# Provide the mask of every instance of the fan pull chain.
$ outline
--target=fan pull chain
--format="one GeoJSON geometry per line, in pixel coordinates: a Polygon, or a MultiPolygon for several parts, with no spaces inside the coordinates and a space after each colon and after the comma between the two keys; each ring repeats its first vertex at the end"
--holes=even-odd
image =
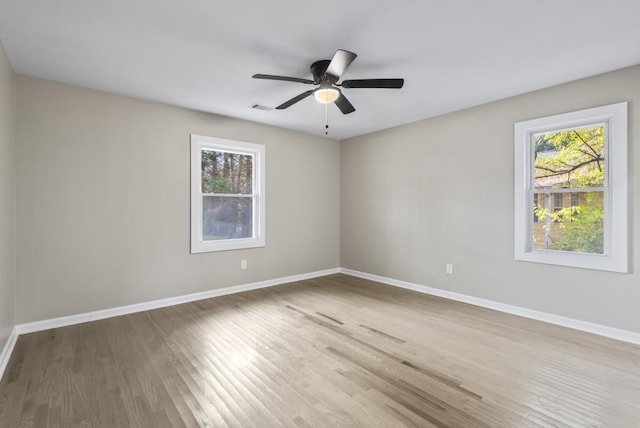
{"type": "Polygon", "coordinates": [[[325,135],[328,135],[329,124],[328,121],[328,104],[325,104],[325,115],[326,123],[325,127],[326,131],[325,130],[325,135]]]}

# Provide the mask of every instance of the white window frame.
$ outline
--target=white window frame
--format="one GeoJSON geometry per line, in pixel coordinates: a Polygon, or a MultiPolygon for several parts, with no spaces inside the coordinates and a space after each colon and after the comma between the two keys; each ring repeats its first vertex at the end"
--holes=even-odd
{"type": "Polygon", "coordinates": [[[514,239],[515,260],[624,273],[628,273],[628,255],[627,230],[628,226],[627,189],[627,101],[614,104],[514,123],[515,152],[514,239]],[[606,125],[605,156],[604,211],[604,254],[591,254],[541,249],[533,249],[532,242],[533,209],[532,205],[533,179],[533,161],[534,151],[532,135],[539,133],[572,129],[602,123],[606,125]]]}
{"type": "Polygon", "coordinates": [[[265,149],[263,145],[212,137],[191,134],[191,253],[197,253],[232,250],[260,247],[265,247],[265,163],[265,149]],[[203,149],[214,150],[253,155],[253,195],[253,236],[249,238],[214,240],[203,240],[203,199],[201,179],[201,154],[203,149]]]}

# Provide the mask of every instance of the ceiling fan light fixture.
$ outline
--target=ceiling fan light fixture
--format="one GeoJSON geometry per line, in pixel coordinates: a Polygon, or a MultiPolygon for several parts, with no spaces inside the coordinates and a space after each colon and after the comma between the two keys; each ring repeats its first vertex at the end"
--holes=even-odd
{"type": "Polygon", "coordinates": [[[319,102],[323,104],[329,104],[334,102],[340,97],[340,93],[338,89],[331,87],[326,88],[319,88],[313,92],[314,98],[319,102]]]}
{"type": "Polygon", "coordinates": [[[320,103],[326,105],[333,103],[345,115],[356,111],[355,107],[351,104],[341,89],[356,88],[380,88],[399,89],[403,87],[404,79],[398,78],[341,80],[342,75],[357,56],[356,54],[339,48],[331,60],[325,59],[316,61],[311,64],[310,71],[313,79],[264,74],[254,74],[252,78],[261,79],[296,82],[315,86],[315,87],[299,94],[277,106],[275,110],[284,110],[312,95],[320,103]]]}

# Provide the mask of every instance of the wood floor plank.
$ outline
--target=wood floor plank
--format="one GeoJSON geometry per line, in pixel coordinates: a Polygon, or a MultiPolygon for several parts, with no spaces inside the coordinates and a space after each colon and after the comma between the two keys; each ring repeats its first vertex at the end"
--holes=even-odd
{"type": "Polygon", "coordinates": [[[540,322],[339,274],[273,287],[20,336],[0,386],[0,427],[317,427],[340,426],[379,427],[640,427],[640,347],[540,322]]]}

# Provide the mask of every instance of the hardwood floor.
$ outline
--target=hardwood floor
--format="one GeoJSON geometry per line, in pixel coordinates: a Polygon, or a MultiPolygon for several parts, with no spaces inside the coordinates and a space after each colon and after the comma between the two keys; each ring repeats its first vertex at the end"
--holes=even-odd
{"type": "Polygon", "coordinates": [[[531,320],[395,288],[344,275],[331,276],[21,336],[0,385],[0,427],[278,427],[341,426],[390,427],[640,427],[640,347],[531,320]]]}

